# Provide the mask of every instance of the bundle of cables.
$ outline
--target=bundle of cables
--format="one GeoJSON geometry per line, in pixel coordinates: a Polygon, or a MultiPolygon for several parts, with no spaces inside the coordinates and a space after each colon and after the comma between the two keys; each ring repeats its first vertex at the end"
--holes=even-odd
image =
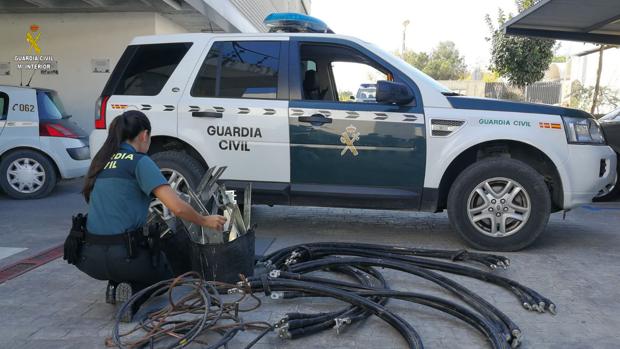
{"type": "Polygon", "coordinates": [[[198,273],[189,272],[176,278],[162,281],[140,291],[135,294],[119,308],[111,338],[106,339],[106,345],[122,348],[182,348],[193,342],[211,348],[219,348],[224,346],[241,330],[261,330],[265,334],[272,330],[272,326],[266,322],[244,322],[239,314],[257,309],[261,304],[261,300],[254,295],[244,293],[237,299],[224,303],[218,289],[233,289],[235,285],[226,284],[217,282],[205,282],[198,273]],[[121,318],[135,303],[144,301],[142,307],[148,307],[151,302],[158,300],[163,295],[167,298],[167,304],[160,309],[151,312],[143,319],[125,331],[121,331],[121,318]],[[242,309],[240,305],[248,298],[252,298],[255,302],[254,306],[242,309]],[[217,339],[207,341],[208,334],[215,334],[217,339]]]}
{"type": "MultiPolygon", "coordinates": [[[[121,337],[131,335],[132,331],[119,336],[117,322],[112,339],[118,347],[139,347],[165,337],[176,339],[170,349],[183,346],[209,331],[220,333],[219,341],[209,344],[209,348],[222,347],[240,330],[255,329],[263,332],[245,347],[250,348],[273,329],[284,339],[295,339],[334,329],[339,332],[351,324],[358,323],[374,315],[385,321],[400,333],[409,348],[423,348],[422,339],[412,325],[387,307],[389,299],[396,299],[424,305],[456,317],[480,332],[489,342],[492,348],[516,348],[522,341],[522,331],[507,315],[476,293],[448,277],[444,273],[468,277],[494,284],[512,293],[527,310],[555,314],[557,305],[534,290],[510,279],[495,274],[492,269],[509,267],[510,262],[506,257],[465,251],[436,250],[356,243],[320,242],[287,247],[271,253],[258,260],[256,275],[248,278],[241,276],[241,281],[234,285],[183,277],[159,283],[142,292],[156,294],[169,293],[169,305],[160,311],[152,313],[132,330],[141,329],[144,335],[130,343],[121,343],[121,337]],[[244,323],[239,316],[239,306],[246,296],[252,297],[260,306],[257,293],[263,293],[272,299],[316,297],[329,297],[349,304],[344,307],[330,312],[316,313],[289,312],[275,324],[261,322],[244,323]],[[378,268],[395,270],[428,280],[453,295],[455,300],[417,292],[394,290],[378,268]],[[171,289],[186,284],[196,290],[190,295],[174,303],[171,289]],[[244,295],[239,300],[223,304],[218,292],[244,295]],[[189,321],[170,320],[181,312],[194,314],[196,319],[189,321]],[[492,270],[484,270],[456,262],[478,265],[492,270]]],[[[125,309],[132,300],[140,297],[140,292],[124,305],[125,309]]]]}

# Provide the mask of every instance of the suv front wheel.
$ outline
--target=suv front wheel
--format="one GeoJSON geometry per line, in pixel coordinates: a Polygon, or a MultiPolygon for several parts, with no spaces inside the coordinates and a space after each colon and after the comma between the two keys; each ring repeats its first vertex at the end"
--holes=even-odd
{"type": "Polygon", "coordinates": [[[459,175],[451,187],[448,197],[448,213],[452,226],[471,245],[482,250],[513,251],[521,249],[531,244],[544,231],[550,215],[551,203],[549,191],[542,176],[527,164],[517,160],[506,158],[490,158],[472,164],[459,175]]]}

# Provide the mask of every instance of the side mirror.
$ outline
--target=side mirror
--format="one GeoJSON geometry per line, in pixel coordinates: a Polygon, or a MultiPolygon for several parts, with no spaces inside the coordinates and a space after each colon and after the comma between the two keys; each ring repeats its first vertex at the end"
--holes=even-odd
{"type": "Polygon", "coordinates": [[[349,98],[349,100],[354,101],[355,101],[355,96],[351,95],[349,98]]]}
{"type": "Polygon", "coordinates": [[[376,90],[376,102],[381,103],[403,105],[410,103],[414,98],[413,92],[404,83],[382,80],[377,81],[376,90]]]}

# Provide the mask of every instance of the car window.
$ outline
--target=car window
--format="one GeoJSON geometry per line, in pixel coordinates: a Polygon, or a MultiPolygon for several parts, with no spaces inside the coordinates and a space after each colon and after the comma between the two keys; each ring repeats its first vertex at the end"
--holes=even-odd
{"type": "Polygon", "coordinates": [[[7,94],[3,92],[0,92],[0,120],[6,120],[8,112],[8,110],[9,98],[7,94]]]}
{"type": "Polygon", "coordinates": [[[115,80],[115,87],[111,94],[120,95],[132,95],[153,96],[159,94],[162,89],[176,68],[191,46],[191,43],[168,43],[166,44],[132,45],[127,48],[116,67],[112,75],[111,80],[115,80]],[[120,74],[115,70],[120,69],[120,74]]]}
{"type": "Polygon", "coordinates": [[[600,118],[602,119],[599,120],[604,121],[610,121],[614,120],[615,121],[620,121],[620,109],[616,109],[610,113],[600,118]]]}
{"type": "Polygon", "coordinates": [[[375,95],[376,85],[376,81],[381,80],[387,80],[387,75],[369,65],[361,63],[345,62],[332,62],[331,67],[337,93],[338,93],[338,101],[343,102],[349,102],[353,101],[367,103],[376,103],[375,95]]]}
{"type": "Polygon", "coordinates": [[[391,73],[383,67],[355,49],[339,45],[312,43],[305,43],[301,45],[300,56],[302,67],[300,75],[302,96],[303,100],[316,100],[342,102],[376,103],[375,94],[377,80],[391,80],[391,73]]]}
{"type": "Polygon", "coordinates": [[[67,115],[61,102],[56,92],[50,91],[37,91],[37,99],[39,120],[61,119],[67,115]]]}
{"type": "Polygon", "coordinates": [[[214,43],[201,67],[191,90],[191,96],[196,97],[241,98],[277,99],[280,42],[262,41],[220,41],[214,43]]]}

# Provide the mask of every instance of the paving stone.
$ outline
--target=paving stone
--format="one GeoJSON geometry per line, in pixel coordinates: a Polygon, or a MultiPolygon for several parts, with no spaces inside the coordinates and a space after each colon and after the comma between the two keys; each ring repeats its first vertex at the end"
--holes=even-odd
{"type": "MultiPolygon", "coordinates": [[[[521,328],[524,334],[523,348],[617,348],[620,340],[620,277],[620,210],[595,211],[582,208],[570,212],[564,221],[559,214],[552,216],[546,232],[534,246],[524,251],[506,254],[512,261],[510,268],[496,272],[533,288],[554,301],[558,307],[558,316],[525,311],[514,296],[501,288],[463,277],[448,276],[477,292],[512,318],[521,328]]],[[[57,260],[0,285],[0,348],[105,348],[104,339],[111,335],[115,307],[104,303],[105,282],[93,280],[62,260],[57,260]]],[[[258,236],[277,238],[269,251],[289,245],[317,241],[351,241],[461,250],[463,243],[452,231],[445,213],[440,214],[305,207],[278,207],[256,206],[253,217],[258,226],[258,236]]],[[[405,348],[404,340],[390,327],[379,318],[370,318],[362,323],[351,326],[338,335],[335,330],[293,341],[282,340],[272,333],[264,337],[254,348],[298,349],[303,348],[405,348]]],[[[488,345],[483,337],[459,320],[425,307],[400,301],[391,301],[388,307],[410,322],[421,335],[426,348],[480,348],[488,345]]],[[[293,311],[316,312],[329,311],[341,306],[341,302],[319,298],[273,301],[262,296],[263,304],[260,310],[242,315],[246,321],[278,321],[285,313],[293,311]]],[[[448,292],[427,281],[400,272],[384,271],[394,289],[417,291],[450,298],[448,292]]],[[[11,218],[0,210],[0,228],[11,225],[10,235],[25,231],[29,237],[44,222],[6,223],[11,218]]],[[[246,330],[231,343],[231,348],[241,348],[259,333],[246,330]]],[[[58,207],[54,214],[46,214],[45,219],[71,216],[67,208],[58,207]]],[[[620,208],[620,202],[601,205],[620,208]]],[[[50,227],[63,227],[62,222],[53,222],[50,227]]],[[[68,208],[78,207],[79,203],[72,203],[68,208]]],[[[56,236],[63,236],[61,231],[55,231],[56,236]]]]}

